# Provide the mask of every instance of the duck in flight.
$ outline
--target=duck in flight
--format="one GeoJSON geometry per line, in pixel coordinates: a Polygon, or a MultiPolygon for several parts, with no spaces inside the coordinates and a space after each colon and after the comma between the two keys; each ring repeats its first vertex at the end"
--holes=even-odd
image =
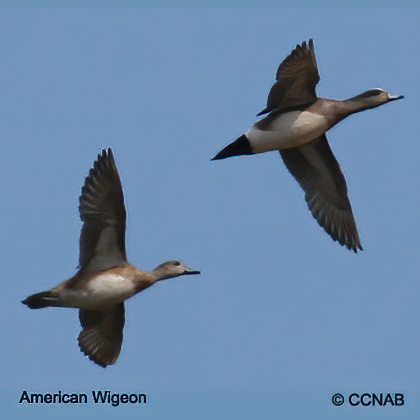
{"type": "Polygon", "coordinates": [[[79,308],[79,317],[82,329],[77,340],[81,351],[95,363],[103,367],[115,363],[119,355],[122,343],[125,318],[124,301],[154,284],[158,281],[183,275],[199,274],[199,271],[190,269],[178,261],[165,262],[149,272],[141,271],[127,262],[125,244],[126,212],[121,182],[111,148],[99,155],[85,180],[79,201],[79,211],[83,224],[80,237],[79,270],[75,276],[48,291],[33,294],[21,302],[33,309],[48,307],[64,307],[79,308]]]}
{"type": "Polygon", "coordinates": [[[212,160],[217,160],[240,155],[248,155],[278,150],[287,168],[303,189],[308,207],[315,219],[334,240],[356,252],[362,248],[347,191],[346,181],[338,163],[331,150],[325,133],[333,126],[351,114],[379,106],[388,102],[403,98],[403,95],[394,96],[379,88],[372,89],[346,100],[339,101],[317,97],[315,90],[319,77],[313,42],[311,38],[308,43],[304,42],[296,47],[277,69],[276,80],[269,93],[266,106],[258,115],[268,114],[252,126],[248,132],[223,148],[212,160]]]}

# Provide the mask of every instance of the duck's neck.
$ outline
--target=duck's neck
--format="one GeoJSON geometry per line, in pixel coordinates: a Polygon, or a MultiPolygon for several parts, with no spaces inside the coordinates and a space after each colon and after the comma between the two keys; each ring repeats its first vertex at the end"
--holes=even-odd
{"type": "Polygon", "coordinates": [[[156,273],[155,270],[148,272],[135,269],[136,270],[133,274],[133,276],[132,280],[135,284],[136,292],[137,293],[151,286],[158,281],[162,279],[162,278],[159,274],[161,273],[156,273]]]}
{"type": "Polygon", "coordinates": [[[376,107],[384,103],[383,100],[379,101],[372,100],[372,98],[365,98],[360,95],[358,95],[348,99],[340,101],[327,99],[324,99],[320,105],[325,114],[330,121],[331,127],[347,117],[355,113],[372,108],[376,107]]]}
{"type": "Polygon", "coordinates": [[[153,269],[149,274],[151,277],[153,282],[157,282],[158,281],[167,279],[173,276],[169,275],[166,269],[160,265],[159,266],[153,269]]]}

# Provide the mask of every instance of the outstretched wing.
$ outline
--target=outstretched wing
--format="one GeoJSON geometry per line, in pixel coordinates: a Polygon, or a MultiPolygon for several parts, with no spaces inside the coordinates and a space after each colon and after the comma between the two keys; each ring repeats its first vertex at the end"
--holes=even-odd
{"type": "Polygon", "coordinates": [[[311,38],[307,44],[304,40],[301,45],[298,45],[280,65],[277,71],[276,78],[277,82],[273,85],[268,96],[266,108],[257,115],[261,115],[275,110],[280,111],[290,108],[297,107],[310,104],[317,99],[315,89],[320,77],[318,71],[313,42],[311,38]]]}
{"type": "Polygon", "coordinates": [[[91,360],[100,366],[105,367],[116,362],[120,352],[123,339],[123,329],[125,321],[125,312],[124,303],[121,303],[105,311],[85,310],[79,309],[79,317],[82,328],[83,328],[79,335],[78,340],[79,346],[82,352],[91,360]]]}
{"type": "Polygon", "coordinates": [[[81,269],[88,272],[102,270],[121,265],[126,261],[125,239],[126,215],[122,186],[111,148],[101,152],[85,180],[79,201],[79,211],[83,225],[80,237],[80,244],[79,265],[81,269]]]}
{"type": "Polygon", "coordinates": [[[330,236],[336,241],[355,252],[362,249],[350,202],[348,198],[346,182],[339,165],[328,144],[326,136],[323,135],[313,142],[297,148],[280,150],[281,156],[288,169],[298,182],[305,192],[305,198],[312,215],[330,236]]]}

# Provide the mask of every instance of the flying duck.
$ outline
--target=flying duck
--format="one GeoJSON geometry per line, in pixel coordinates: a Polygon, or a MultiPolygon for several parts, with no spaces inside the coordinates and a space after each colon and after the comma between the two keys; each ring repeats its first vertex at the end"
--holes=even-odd
{"type": "Polygon", "coordinates": [[[348,116],[357,112],[376,107],[391,101],[403,98],[403,95],[394,96],[379,88],[372,89],[346,100],[339,101],[317,97],[315,89],[320,78],[312,38],[308,43],[304,42],[296,47],[277,69],[276,80],[269,93],[266,107],[257,116],[268,114],[258,121],[244,134],[217,153],[211,160],[217,160],[240,155],[248,155],[278,150],[287,168],[303,189],[308,207],[312,214],[319,224],[335,241],[355,252],[363,249],[360,240],[350,202],[347,193],[346,181],[338,163],[331,150],[327,140],[326,133],[329,129],[348,116]]]}
{"type": "Polygon", "coordinates": [[[97,159],[85,180],[79,200],[79,211],[83,224],[80,237],[79,256],[79,270],[75,276],[49,290],[31,295],[21,302],[33,309],[48,307],[64,307],[79,308],[79,317],[82,329],[78,337],[78,343],[81,351],[99,366],[105,367],[116,362],[119,355],[123,339],[123,329],[125,321],[124,301],[151,286],[158,281],[183,275],[199,274],[199,270],[192,270],[179,261],[167,261],[149,272],[137,269],[127,261],[125,245],[126,212],[121,181],[111,148],[98,155],[97,159]]]}

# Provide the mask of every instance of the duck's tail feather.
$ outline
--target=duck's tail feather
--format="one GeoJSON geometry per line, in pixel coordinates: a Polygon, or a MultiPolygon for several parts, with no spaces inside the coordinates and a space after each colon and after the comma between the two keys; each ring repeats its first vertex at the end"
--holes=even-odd
{"type": "Polygon", "coordinates": [[[31,295],[21,302],[26,305],[31,309],[38,309],[51,306],[56,306],[55,302],[57,298],[51,291],[43,291],[45,292],[41,292],[31,295]]]}

